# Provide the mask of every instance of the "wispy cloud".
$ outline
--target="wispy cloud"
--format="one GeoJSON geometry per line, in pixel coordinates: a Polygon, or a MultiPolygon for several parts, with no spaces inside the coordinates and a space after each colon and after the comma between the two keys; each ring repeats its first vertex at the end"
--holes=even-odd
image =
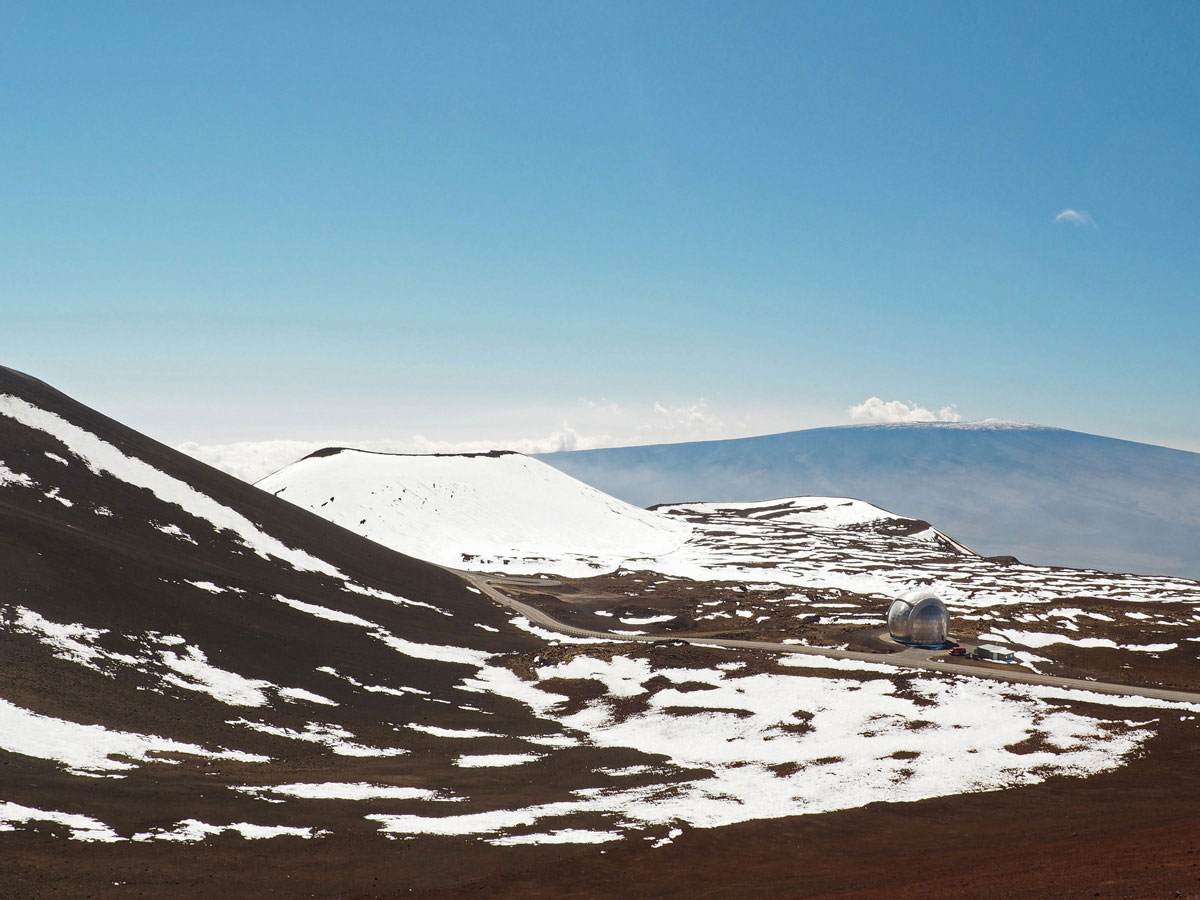
{"type": "Polygon", "coordinates": [[[872,396],[862,403],[850,406],[847,411],[852,419],[859,422],[878,423],[913,422],[960,422],[963,417],[957,412],[955,404],[947,405],[934,412],[915,403],[896,400],[886,402],[877,397],[872,396]]]}
{"type": "Polygon", "coordinates": [[[724,432],[726,427],[723,421],[709,410],[706,400],[702,398],[693,402],[674,406],[667,406],[657,401],[653,403],[653,409],[657,420],[646,424],[641,427],[642,432],[659,432],[693,434],[718,435],[724,432]]]}
{"type": "Polygon", "coordinates": [[[1078,227],[1086,227],[1097,228],[1096,224],[1088,212],[1067,208],[1059,212],[1054,219],[1054,223],[1059,224],[1069,224],[1078,227]]]}

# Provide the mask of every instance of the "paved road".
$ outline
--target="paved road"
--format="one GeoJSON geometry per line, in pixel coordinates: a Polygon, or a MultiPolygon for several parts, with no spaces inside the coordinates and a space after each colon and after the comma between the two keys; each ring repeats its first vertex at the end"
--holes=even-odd
{"type": "MultiPolygon", "coordinates": [[[[666,639],[685,639],[698,644],[730,648],[846,659],[1031,684],[1112,694],[1200,704],[1200,694],[1145,686],[1126,685],[1052,676],[956,662],[945,659],[929,658],[927,649],[907,648],[895,653],[883,654],[762,641],[714,638],[673,632],[670,636],[621,634],[580,628],[562,623],[541,610],[507,596],[493,586],[485,575],[461,570],[452,570],[496,602],[519,613],[541,626],[569,636],[588,638],[649,643],[666,639]]],[[[557,582],[535,579],[523,580],[509,579],[524,586],[551,586],[557,582]]]]}

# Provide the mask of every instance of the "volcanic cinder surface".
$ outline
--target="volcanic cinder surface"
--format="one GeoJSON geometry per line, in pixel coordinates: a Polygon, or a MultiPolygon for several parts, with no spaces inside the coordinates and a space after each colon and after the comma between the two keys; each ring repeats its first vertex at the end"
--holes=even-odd
{"type": "Polygon", "coordinates": [[[0,369],[0,889],[2,897],[735,896],[1173,896],[1197,890],[1197,705],[911,670],[879,660],[828,659],[681,643],[627,643],[617,631],[699,630],[829,644],[870,642],[888,594],[919,581],[959,587],[947,602],[973,629],[1045,655],[1024,665],[1065,666],[1116,681],[1123,667],[1158,660],[1146,683],[1183,683],[1195,657],[1196,584],[1173,579],[1130,580],[984,560],[929,524],[837,498],[638,510],[508,455],[411,462],[415,474],[349,468],[328,492],[316,475],[303,483],[347,521],[443,562],[498,573],[495,584],[615,633],[607,640],[565,639],[505,610],[453,573],[385,547],[284,500],[301,482],[260,491],[153,442],[19,373],[0,369]],[[896,881],[897,863],[919,835],[943,864],[896,881]],[[572,532],[556,515],[597,524],[572,532]]]}

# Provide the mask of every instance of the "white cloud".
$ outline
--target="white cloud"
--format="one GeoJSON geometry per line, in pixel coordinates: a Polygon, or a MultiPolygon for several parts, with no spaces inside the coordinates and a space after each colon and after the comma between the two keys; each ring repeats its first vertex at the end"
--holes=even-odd
{"type": "Polygon", "coordinates": [[[872,396],[862,403],[850,406],[847,411],[854,421],[881,423],[906,422],[929,422],[933,421],[950,422],[961,422],[962,416],[957,412],[955,404],[945,406],[935,412],[917,405],[915,402],[893,401],[886,402],[877,397],[872,396]]]}
{"type": "Polygon", "coordinates": [[[1085,211],[1079,211],[1068,208],[1062,210],[1055,216],[1054,221],[1057,224],[1069,224],[1079,227],[1097,227],[1091,216],[1085,211]]]}

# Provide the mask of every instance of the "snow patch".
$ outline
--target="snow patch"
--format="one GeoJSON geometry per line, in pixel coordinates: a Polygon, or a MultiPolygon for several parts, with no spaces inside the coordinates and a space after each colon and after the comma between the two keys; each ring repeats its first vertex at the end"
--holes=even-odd
{"type": "Polygon", "coordinates": [[[245,762],[268,762],[270,758],[254,754],[225,750],[211,751],[197,745],[151,735],[111,730],[97,724],[85,725],[32,712],[0,699],[0,749],[63,764],[71,774],[93,776],[119,772],[135,768],[135,762],[153,761],[174,764],[175,760],[156,757],[156,754],[180,754],[245,762]]]}
{"type": "Polygon", "coordinates": [[[260,799],[267,795],[304,799],[357,800],[377,800],[381,799],[434,801],[451,799],[435,791],[416,787],[362,783],[329,782],[325,783],[296,783],[266,786],[231,786],[232,790],[252,795],[260,799]]]}
{"type": "Polygon", "coordinates": [[[465,768],[484,767],[504,767],[513,766],[535,761],[541,758],[541,754],[494,754],[490,755],[464,755],[457,758],[454,763],[457,766],[465,768]]]}
{"type": "Polygon", "coordinates": [[[89,842],[113,842],[123,840],[120,836],[108,826],[98,820],[84,815],[54,811],[44,811],[9,802],[0,801],[0,832],[15,830],[15,826],[39,822],[44,822],[66,826],[70,830],[68,839],[89,842]]]}

